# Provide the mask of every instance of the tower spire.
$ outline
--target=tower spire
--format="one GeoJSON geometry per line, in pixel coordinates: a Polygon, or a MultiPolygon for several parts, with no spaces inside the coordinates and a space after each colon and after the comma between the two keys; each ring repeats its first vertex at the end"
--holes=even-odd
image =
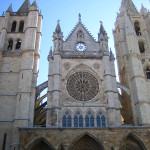
{"type": "Polygon", "coordinates": [[[58,19],[57,24],[55,31],[57,34],[61,33],[60,23],[59,25],[60,19],[59,21],[58,19]]]}
{"type": "Polygon", "coordinates": [[[30,0],[25,0],[21,7],[19,9],[17,13],[25,13],[29,11],[30,4],[30,0]]]}
{"type": "Polygon", "coordinates": [[[128,14],[129,13],[134,13],[134,14],[138,13],[138,12],[133,2],[131,1],[133,0],[122,0],[121,7],[121,8],[125,8],[128,14]]]}

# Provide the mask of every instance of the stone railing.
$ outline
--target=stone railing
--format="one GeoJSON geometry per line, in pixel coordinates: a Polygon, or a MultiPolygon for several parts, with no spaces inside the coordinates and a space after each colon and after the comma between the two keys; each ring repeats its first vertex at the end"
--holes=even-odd
{"type": "Polygon", "coordinates": [[[103,53],[98,51],[82,51],[84,52],[78,51],[62,51],[60,52],[62,57],[71,57],[86,58],[101,58],[103,55],[103,53]]]}

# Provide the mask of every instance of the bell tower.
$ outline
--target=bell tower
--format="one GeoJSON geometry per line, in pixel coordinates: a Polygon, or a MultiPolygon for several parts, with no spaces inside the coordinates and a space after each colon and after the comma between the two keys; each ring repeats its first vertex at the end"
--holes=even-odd
{"type": "MultiPolygon", "coordinates": [[[[0,51],[0,89],[1,111],[3,112],[0,116],[0,120],[1,124],[0,126],[2,133],[0,133],[0,145],[7,146],[11,145],[11,150],[12,149],[18,149],[18,142],[19,138],[18,127],[24,127],[33,126],[34,110],[34,104],[36,85],[37,83],[38,67],[40,51],[41,32],[42,16],[39,11],[39,9],[35,0],[31,5],[29,0],[25,0],[24,2],[17,12],[13,12],[11,4],[8,9],[4,15],[0,17],[0,51]],[[5,138],[7,139],[7,143],[2,144],[5,138]]],[[[6,147],[8,150],[10,147],[6,147]]]]}
{"type": "Polygon", "coordinates": [[[121,102],[122,108],[121,112],[124,119],[124,124],[131,124],[145,126],[150,124],[150,119],[149,115],[150,111],[150,96],[149,92],[150,86],[149,82],[150,78],[150,73],[149,68],[150,64],[149,60],[150,60],[150,33],[149,35],[150,28],[149,24],[150,20],[150,14],[147,9],[142,6],[140,13],[138,11],[132,1],[133,0],[122,0],[120,11],[118,14],[114,32],[113,31],[115,41],[115,45],[117,56],[119,72],[120,82],[122,84],[130,89],[130,95],[122,91],[122,97],[121,102]]]}

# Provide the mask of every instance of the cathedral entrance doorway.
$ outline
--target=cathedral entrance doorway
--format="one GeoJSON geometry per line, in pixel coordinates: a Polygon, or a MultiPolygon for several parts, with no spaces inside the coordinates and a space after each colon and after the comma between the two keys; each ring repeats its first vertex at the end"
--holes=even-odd
{"type": "Polygon", "coordinates": [[[95,139],[90,136],[86,134],[87,135],[82,136],[84,137],[78,138],[80,139],[76,141],[71,150],[104,150],[104,149],[100,142],[96,141],[95,139]]]}
{"type": "Polygon", "coordinates": [[[33,143],[29,149],[30,150],[53,150],[53,149],[49,143],[46,143],[48,142],[42,139],[39,139],[34,142],[33,143]]]}
{"type": "Polygon", "coordinates": [[[146,150],[146,149],[141,141],[134,136],[133,135],[129,135],[124,141],[121,146],[120,150],[146,150]]]}

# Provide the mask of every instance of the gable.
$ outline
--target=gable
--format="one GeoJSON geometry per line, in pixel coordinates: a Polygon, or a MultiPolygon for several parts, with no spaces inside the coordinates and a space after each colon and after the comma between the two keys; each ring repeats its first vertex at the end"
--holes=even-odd
{"type": "Polygon", "coordinates": [[[99,51],[99,45],[95,40],[86,29],[80,21],[75,28],[66,40],[66,41],[63,42],[63,51],[77,51],[76,49],[76,45],[81,42],[82,44],[83,42],[86,46],[86,51],[99,51]]]}

